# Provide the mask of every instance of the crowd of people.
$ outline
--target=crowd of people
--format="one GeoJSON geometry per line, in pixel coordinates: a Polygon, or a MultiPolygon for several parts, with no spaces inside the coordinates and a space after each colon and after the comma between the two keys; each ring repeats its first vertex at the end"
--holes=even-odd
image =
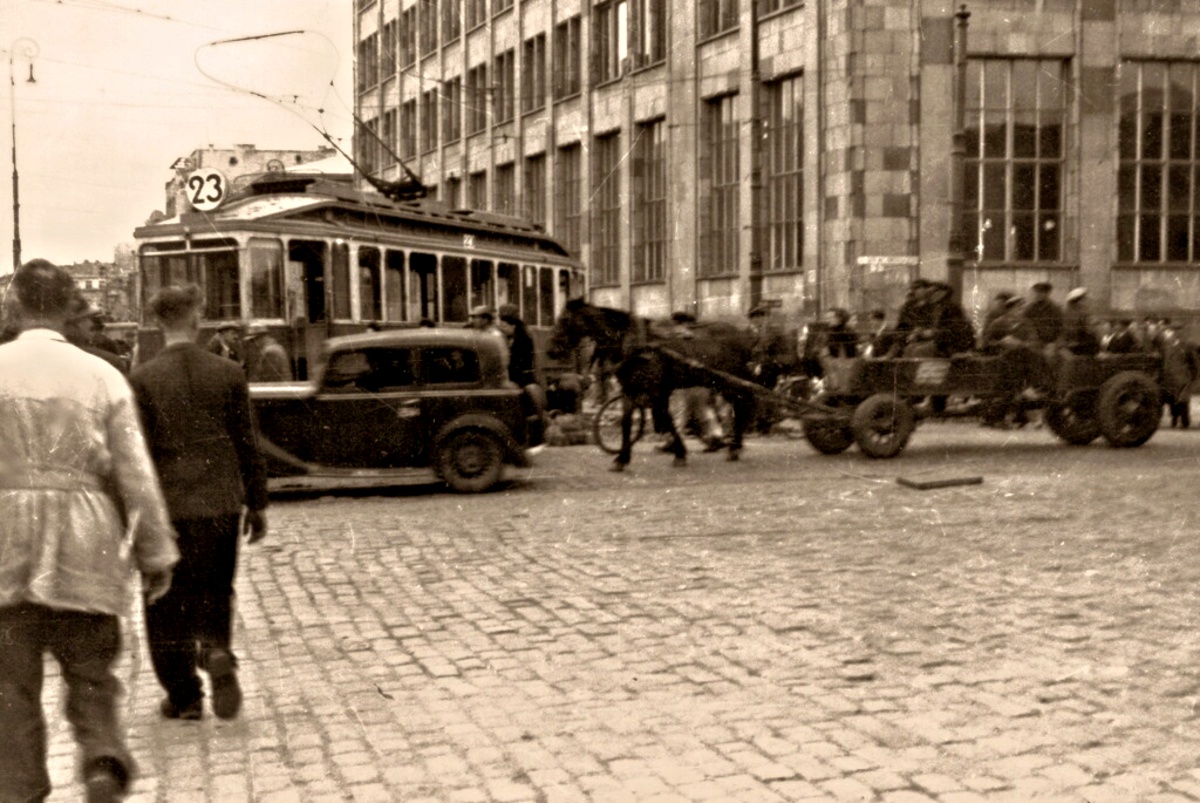
{"type": "Polygon", "coordinates": [[[65,687],[65,711],[80,749],[80,773],[89,803],[123,800],[137,771],[117,714],[121,686],[114,672],[123,639],[122,618],[131,614],[138,573],[153,669],[165,693],[158,710],[163,718],[192,721],[204,718],[205,672],[214,715],[224,720],[237,717],[243,700],[232,643],[233,584],[240,540],[257,541],[266,535],[266,478],[254,435],[246,373],[235,360],[213,354],[198,345],[202,297],[198,287],[164,288],[148,305],[164,335],[164,349],[131,370],[93,338],[85,338],[91,319],[69,272],[45,260],[31,260],[15,271],[5,303],[9,326],[0,350],[0,527],[0,730],[9,740],[0,757],[0,801],[39,801],[50,795],[45,714],[42,709],[43,659],[47,653],[58,662],[65,687]]]}

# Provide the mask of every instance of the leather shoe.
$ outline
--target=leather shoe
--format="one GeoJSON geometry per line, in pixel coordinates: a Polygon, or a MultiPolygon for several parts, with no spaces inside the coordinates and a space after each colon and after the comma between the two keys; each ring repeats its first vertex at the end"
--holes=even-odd
{"type": "Polygon", "coordinates": [[[169,697],[165,697],[160,704],[160,713],[164,718],[191,721],[201,720],[203,716],[202,698],[198,698],[190,704],[181,707],[174,704],[169,697]]]}
{"type": "Polygon", "coordinates": [[[101,759],[88,772],[85,779],[86,799],[87,803],[116,803],[124,798],[125,782],[119,769],[110,759],[101,759]]]}
{"type": "Polygon", "coordinates": [[[226,720],[235,718],[241,709],[242,695],[236,672],[236,660],[228,650],[221,648],[209,650],[206,661],[206,666],[212,685],[212,708],[218,718],[226,720]]]}

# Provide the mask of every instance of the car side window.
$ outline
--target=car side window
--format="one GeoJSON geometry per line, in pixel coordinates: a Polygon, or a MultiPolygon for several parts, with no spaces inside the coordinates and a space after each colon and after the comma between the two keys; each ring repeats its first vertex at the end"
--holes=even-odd
{"type": "Polygon", "coordinates": [[[478,356],[473,350],[456,347],[437,346],[424,349],[422,355],[424,383],[428,385],[474,383],[480,381],[481,374],[478,356]]]}
{"type": "Polygon", "coordinates": [[[415,380],[411,350],[398,348],[372,348],[358,351],[344,352],[334,356],[326,373],[324,385],[326,389],[338,392],[393,392],[411,387],[415,380]]]}

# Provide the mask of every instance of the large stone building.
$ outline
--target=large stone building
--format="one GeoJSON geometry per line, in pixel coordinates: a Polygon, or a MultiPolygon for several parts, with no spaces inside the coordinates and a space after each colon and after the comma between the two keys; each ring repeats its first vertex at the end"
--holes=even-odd
{"type": "Polygon", "coordinates": [[[743,313],[758,300],[776,300],[787,314],[804,315],[838,304],[856,309],[895,304],[909,278],[917,274],[958,284],[967,308],[978,311],[996,289],[1024,291],[1036,280],[1050,280],[1060,300],[1070,286],[1086,285],[1100,310],[1200,314],[1200,0],[988,0],[969,4],[969,24],[957,29],[959,5],[936,0],[356,0],[356,110],[370,132],[355,139],[360,162],[381,178],[400,178],[397,154],[442,198],[454,204],[519,213],[538,221],[580,254],[589,269],[592,300],[650,315],[690,308],[705,316],[743,313]],[[955,43],[967,41],[959,69],[955,43]],[[960,118],[963,147],[954,146],[960,118]]]}

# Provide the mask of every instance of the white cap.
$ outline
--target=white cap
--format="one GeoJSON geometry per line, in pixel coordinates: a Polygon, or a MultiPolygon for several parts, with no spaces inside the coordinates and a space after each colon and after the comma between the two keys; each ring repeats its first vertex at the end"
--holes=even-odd
{"type": "Polygon", "coordinates": [[[1067,301],[1072,302],[1081,299],[1087,295],[1087,289],[1082,287],[1075,287],[1067,295],[1067,301]]]}

